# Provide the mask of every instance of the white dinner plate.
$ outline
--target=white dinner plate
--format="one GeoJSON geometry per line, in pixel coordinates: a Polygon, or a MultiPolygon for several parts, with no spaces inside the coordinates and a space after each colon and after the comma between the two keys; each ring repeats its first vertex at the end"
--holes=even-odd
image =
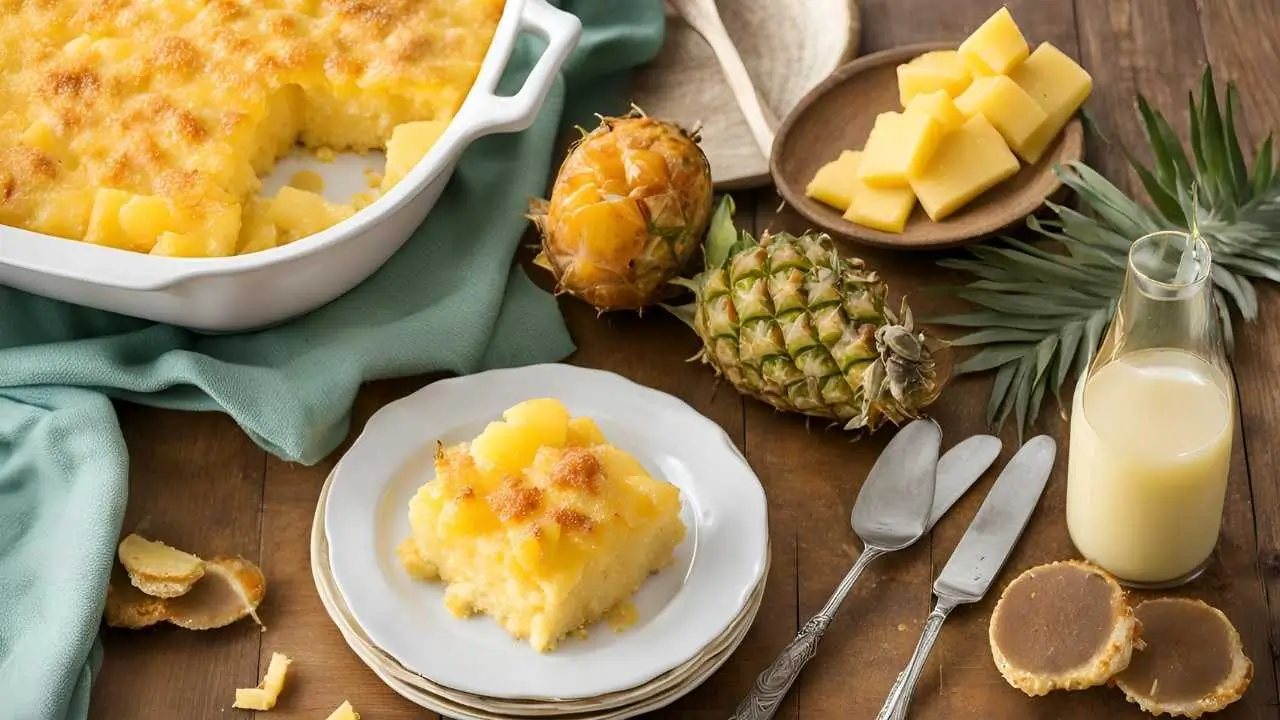
{"type": "Polygon", "coordinates": [[[737,647],[750,629],[761,604],[765,587],[764,579],[755,590],[742,614],[736,618],[728,631],[706,648],[700,656],[651,680],[643,685],[621,692],[584,699],[558,702],[496,699],[467,694],[442,686],[410,672],[372,643],[351,617],[350,611],[333,582],[323,520],[332,481],[331,474],[321,489],[311,531],[310,551],[312,576],[323,606],[352,651],[382,679],[422,692],[409,699],[430,698],[433,705],[422,705],[437,712],[451,712],[460,706],[476,711],[514,718],[579,716],[584,713],[594,716],[617,718],[616,711],[650,708],[653,698],[664,698],[671,702],[697,686],[689,684],[691,679],[699,676],[708,664],[719,665],[718,659],[737,647]],[[451,703],[447,708],[439,703],[451,703]]]}
{"type": "Polygon", "coordinates": [[[678,399],[607,372],[552,364],[492,371],[437,382],[376,412],[334,471],[324,521],[333,578],[352,615],[371,641],[411,672],[460,692],[495,698],[559,701],[593,697],[634,688],[694,658],[731,627],[764,577],[768,556],[767,510],[763,487],[723,429],[678,399]],[[472,438],[504,410],[527,398],[558,397],[574,415],[592,416],[610,442],[631,453],[652,473],[681,489],[683,519],[689,531],[670,566],[647,580],[634,599],[640,620],[620,634],[595,626],[585,639],[564,639],[553,653],[540,653],[511,637],[485,615],[461,621],[444,609],[442,585],[413,579],[400,567],[394,547],[410,534],[406,505],[419,486],[433,478],[432,458],[436,441],[452,444],[472,438]]]}

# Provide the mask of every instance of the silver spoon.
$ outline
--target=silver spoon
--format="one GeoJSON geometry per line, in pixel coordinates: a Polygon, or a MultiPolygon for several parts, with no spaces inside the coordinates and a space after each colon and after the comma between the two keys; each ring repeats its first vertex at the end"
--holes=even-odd
{"type": "Polygon", "coordinates": [[[851,518],[852,527],[864,545],[861,554],[820,611],[808,621],[776,660],[758,677],[751,693],[741,702],[732,718],[736,720],[765,720],[773,716],[803,668],[816,653],[819,642],[863,570],[878,557],[916,543],[992,463],[1001,450],[1001,442],[993,436],[975,436],[953,447],[940,462],[941,431],[934,422],[920,419],[902,428],[877,459],[855,502],[851,518]]]}

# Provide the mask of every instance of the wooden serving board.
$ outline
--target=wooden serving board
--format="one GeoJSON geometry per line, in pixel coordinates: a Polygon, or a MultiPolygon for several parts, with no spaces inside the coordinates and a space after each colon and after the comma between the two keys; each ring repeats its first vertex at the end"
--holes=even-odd
{"type": "MultiPolygon", "coordinates": [[[[860,32],[859,12],[856,0],[806,0],[797,3],[774,0],[719,0],[723,22],[766,105],[778,119],[785,117],[808,91],[857,54],[860,32]]],[[[701,145],[710,160],[714,183],[721,189],[737,189],[770,184],[769,160],[759,151],[713,52],[704,39],[678,16],[668,12],[665,44],[657,59],[638,71],[633,82],[632,100],[647,113],[689,127],[701,123],[701,145]]]]}

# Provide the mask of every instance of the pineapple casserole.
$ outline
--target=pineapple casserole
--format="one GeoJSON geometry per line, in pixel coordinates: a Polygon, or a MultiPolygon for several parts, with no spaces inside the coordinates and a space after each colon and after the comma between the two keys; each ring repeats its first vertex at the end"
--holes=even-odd
{"type": "Polygon", "coordinates": [[[412,534],[398,549],[402,564],[412,576],[446,582],[445,607],[458,618],[485,612],[507,631],[541,652],[552,650],[562,636],[580,630],[606,616],[627,615],[629,601],[646,577],[668,565],[687,531],[680,517],[681,499],[677,487],[651,476],[634,457],[610,444],[590,418],[571,416],[559,400],[536,398],[510,408],[471,442],[438,449],[435,478],[421,487],[408,505],[412,534]]]}
{"type": "Polygon", "coordinates": [[[502,0],[0,0],[0,159],[0,224],[131,251],[174,256],[226,256],[267,249],[318,232],[356,212],[309,191],[288,187],[275,198],[257,197],[261,176],[298,143],[315,149],[364,151],[386,147],[392,183],[419,159],[458,109],[474,81],[503,10],[502,0]]]}

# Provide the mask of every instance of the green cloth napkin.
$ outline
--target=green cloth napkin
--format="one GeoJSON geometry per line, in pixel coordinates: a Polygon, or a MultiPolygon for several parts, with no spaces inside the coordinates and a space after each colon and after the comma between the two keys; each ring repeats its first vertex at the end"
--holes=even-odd
{"type": "MultiPolygon", "coordinates": [[[[466,374],[489,368],[560,360],[574,349],[553,298],[536,287],[511,261],[528,223],[522,215],[528,196],[543,194],[563,122],[591,124],[590,113],[625,108],[628,70],[652,58],[662,45],[664,21],[660,0],[567,0],[559,5],[579,15],[585,25],[582,40],[530,131],[478,140],[466,153],[429,219],[396,256],[370,280],[325,308],[278,328],[236,335],[211,336],[70,305],[0,287],[0,698],[3,716],[19,720],[87,717],[91,684],[103,657],[97,638],[106,584],[126,504],[128,469],[126,448],[109,397],[167,408],[227,412],[264,449],[284,459],[313,465],[335,449],[348,433],[350,407],[360,385],[368,380],[438,371],[466,374]]],[[[502,85],[509,93],[520,86],[543,43],[525,37],[511,61],[502,85]]]]}

